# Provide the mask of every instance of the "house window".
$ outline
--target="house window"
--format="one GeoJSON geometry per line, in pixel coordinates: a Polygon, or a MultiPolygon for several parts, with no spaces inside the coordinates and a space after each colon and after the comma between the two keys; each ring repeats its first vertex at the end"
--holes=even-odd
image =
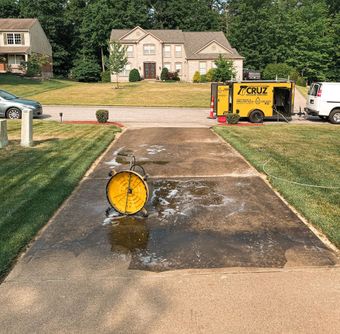
{"type": "Polygon", "coordinates": [[[134,56],[134,50],[133,45],[129,45],[128,47],[127,45],[127,57],[131,57],[130,58],[134,56]]]}
{"type": "Polygon", "coordinates": [[[125,67],[122,73],[122,76],[128,77],[130,73],[131,69],[131,64],[128,63],[125,67]]]}
{"type": "Polygon", "coordinates": [[[171,63],[164,63],[164,64],[163,68],[167,68],[169,72],[170,70],[171,72],[171,63]]]}
{"type": "Polygon", "coordinates": [[[8,55],[8,65],[21,65],[21,63],[25,61],[25,56],[23,55],[8,55]]]}
{"type": "Polygon", "coordinates": [[[21,45],[22,43],[22,35],[19,33],[7,33],[7,44],[12,45],[21,45]]]}
{"type": "Polygon", "coordinates": [[[171,46],[169,45],[165,45],[163,51],[163,53],[164,57],[168,58],[171,57],[171,46]]]}
{"type": "Polygon", "coordinates": [[[175,66],[175,71],[178,72],[179,75],[181,75],[182,71],[182,63],[176,63],[175,66]]]}
{"type": "Polygon", "coordinates": [[[206,62],[200,62],[199,65],[199,70],[201,75],[205,75],[206,73],[206,62]]]}
{"type": "Polygon", "coordinates": [[[182,46],[180,45],[176,45],[175,48],[175,57],[182,57],[182,46]]]}
{"type": "Polygon", "coordinates": [[[153,44],[144,44],[143,48],[144,52],[144,55],[155,55],[156,51],[155,49],[155,45],[153,44]]]}
{"type": "Polygon", "coordinates": [[[214,69],[218,68],[217,67],[215,63],[215,61],[212,61],[212,68],[214,69]]]}

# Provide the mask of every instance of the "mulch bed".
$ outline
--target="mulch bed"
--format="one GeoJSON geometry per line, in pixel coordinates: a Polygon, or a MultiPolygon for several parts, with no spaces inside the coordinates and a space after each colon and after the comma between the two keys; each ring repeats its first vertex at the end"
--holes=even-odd
{"type": "Polygon", "coordinates": [[[224,127],[231,126],[238,127],[247,126],[262,126],[265,124],[261,123],[244,123],[232,124],[224,123],[220,123],[216,125],[219,126],[226,126],[224,127]]]}
{"type": "Polygon", "coordinates": [[[112,126],[113,125],[122,128],[124,127],[124,125],[120,123],[116,122],[112,122],[100,123],[96,121],[63,121],[63,123],[68,124],[83,124],[100,125],[108,125],[112,126]]]}

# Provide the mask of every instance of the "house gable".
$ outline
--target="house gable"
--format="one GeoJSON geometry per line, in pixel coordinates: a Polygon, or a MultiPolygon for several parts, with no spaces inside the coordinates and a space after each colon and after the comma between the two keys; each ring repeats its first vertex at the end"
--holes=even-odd
{"type": "Polygon", "coordinates": [[[214,40],[210,42],[202,48],[195,53],[200,54],[231,54],[230,50],[229,50],[224,47],[219,43],[214,40]]]}
{"type": "Polygon", "coordinates": [[[120,38],[121,41],[135,41],[139,40],[147,35],[147,32],[142,29],[143,28],[137,27],[136,27],[125,35],[120,38]]]}

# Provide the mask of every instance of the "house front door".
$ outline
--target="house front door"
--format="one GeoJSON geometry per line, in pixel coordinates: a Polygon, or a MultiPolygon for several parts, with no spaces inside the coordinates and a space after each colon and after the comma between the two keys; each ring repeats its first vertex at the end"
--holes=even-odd
{"type": "Polygon", "coordinates": [[[144,79],[156,79],[156,63],[144,63],[144,79]]]}

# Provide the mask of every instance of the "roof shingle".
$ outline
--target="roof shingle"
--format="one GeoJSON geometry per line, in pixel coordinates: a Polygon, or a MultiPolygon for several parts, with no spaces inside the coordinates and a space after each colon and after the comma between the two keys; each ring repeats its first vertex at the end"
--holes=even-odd
{"type": "Polygon", "coordinates": [[[28,30],[39,20],[35,19],[24,19],[26,18],[20,19],[14,18],[10,18],[8,19],[0,19],[0,30],[9,30],[13,31],[18,30],[28,30]]]}

